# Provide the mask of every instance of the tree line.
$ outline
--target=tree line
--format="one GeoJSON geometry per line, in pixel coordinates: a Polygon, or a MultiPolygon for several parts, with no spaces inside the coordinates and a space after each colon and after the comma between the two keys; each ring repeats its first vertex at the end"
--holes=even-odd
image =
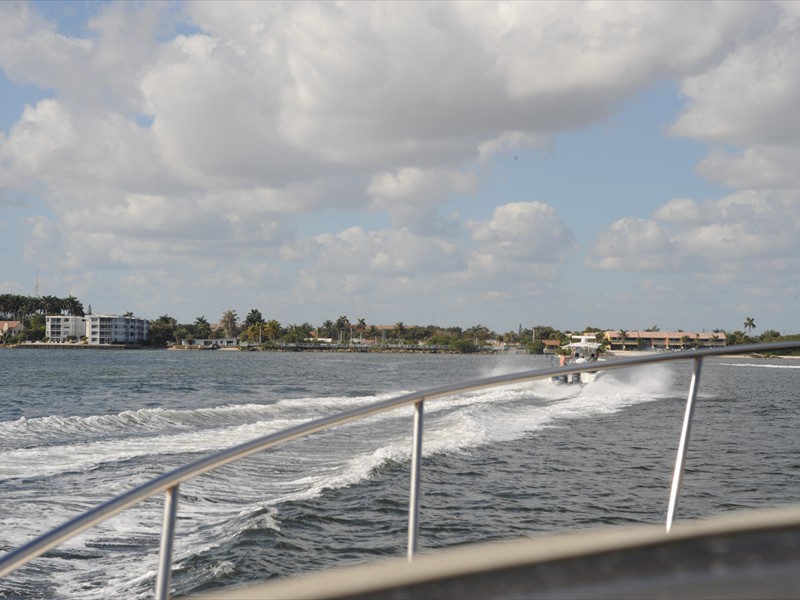
{"type": "MultiPolygon", "coordinates": [[[[477,352],[490,340],[525,347],[530,353],[544,353],[546,340],[555,340],[562,344],[569,343],[572,335],[596,333],[598,342],[610,345],[611,340],[606,339],[601,328],[590,326],[577,330],[562,330],[542,325],[499,333],[480,324],[469,327],[414,326],[399,322],[390,327],[367,324],[364,318],[352,320],[343,315],[315,326],[309,323],[283,325],[275,319],[266,320],[258,309],[251,309],[241,323],[235,310],[227,310],[223,314],[218,325],[212,326],[204,316],[200,316],[191,324],[180,324],[172,317],[164,315],[150,323],[150,337],[154,345],[164,345],[185,340],[204,339],[239,338],[242,342],[268,347],[272,345],[306,343],[312,340],[326,340],[340,344],[405,344],[447,347],[460,352],[477,352]]],[[[730,332],[720,329],[713,330],[728,345],[796,340],[800,338],[800,334],[785,336],[773,328],[753,337],[754,320],[749,316],[743,324],[749,333],[739,330],[730,332]]],[[[680,341],[685,349],[701,347],[702,341],[687,334],[680,341]]],[[[660,331],[655,325],[644,331],[660,331]]],[[[625,338],[628,333],[620,328],[621,337],[625,338]]]]}
{"type": "Polygon", "coordinates": [[[368,324],[364,318],[352,319],[342,315],[334,320],[327,320],[316,326],[307,322],[284,325],[274,319],[265,319],[259,309],[251,309],[241,323],[235,310],[228,310],[223,313],[218,325],[212,325],[204,315],[197,317],[193,323],[180,323],[170,315],[163,315],[150,322],[149,337],[152,344],[159,346],[201,339],[212,339],[237,338],[242,342],[265,347],[280,345],[327,341],[340,344],[372,344],[377,343],[446,346],[462,352],[478,351],[490,338],[517,344],[531,330],[522,330],[499,335],[481,324],[465,329],[459,327],[411,326],[399,321],[390,327],[368,324]]]}
{"type": "Polygon", "coordinates": [[[71,295],[65,298],[60,298],[53,296],[29,296],[10,294],[0,294],[0,316],[5,320],[25,321],[35,315],[62,315],[85,316],[83,305],[77,298],[71,295]]]}
{"type": "MultiPolygon", "coordinates": [[[[274,319],[265,319],[260,310],[252,308],[241,322],[235,310],[225,310],[217,325],[210,323],[205,316],[200,316],[190,323],[179,323],[177,319],[165,314],[150,322],[148,344],[158,347],[200,339],[239,338],[242,342],[265,347],[286,344],[306,343],[310,340],[328,340],[340,344],[381,344],[426,345],[449,348],[461,352],[474,352],[480,350],[490,340],[524,347],[531,353],[543,353],[546,340],[556,340],[563,344],[569,342],[572,334],[603,333],[603,329],[591,326],[576,330],[561,330],[542,325],[499,333],[480,324],[466,328],[429,325],[418,326],[397,322],[391,327],[368,324],[364,318],[350,319],[344,314],[315,326],[307,322],[284,325],[274,319]]],[[[82,303],[73,296],[62,298],[51,296],[38,297],[9,294],[0,294],[0,319],[23,321],[26,330],[15,340],[7,334],[3,342],[36,341],[46,339],[45,315],[86,316],[82,303]]],[[[712,330],[729,345],[795,340],[800,339],[800,334],[786,336],[771,328],[756,336],[751,335],[756,326],[753,317],[747,317],[743,324],[744,330],[730,332],[720,329],[712,330]]],[[[681,342],[685,348],[699,347],[701,342],[686,335],[681,342]]],[[[658,325],[654,325],[644,331],[659,331],[658,325]]],[[[601,334],[597,341],[609,343],[601,334]]],[[[627,331],[619,329],[621,336],[626,337],[627,331]]]]}

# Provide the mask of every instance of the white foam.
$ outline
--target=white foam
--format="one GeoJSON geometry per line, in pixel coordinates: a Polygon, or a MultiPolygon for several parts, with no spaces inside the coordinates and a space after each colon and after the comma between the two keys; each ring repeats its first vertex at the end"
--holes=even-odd
{"type": "MultiPolygon", "coordinates": [[[[184,484],[181,489],[192,498],[181,500],[181,541],[176,558],[177,566],[199,552],[227,545],[247,528],[279,529],[279,504],[318,497],[323,491],[356,484],[370,477],[387,462],[408,462],[411,451],[411,407],[405,407],[352,426],[320,435],[282,450],[278,471],[270,456],[232,466],[234,470],[184,484]],[[230,502],[230,479],[238,476],[239,495],[230,502]]],[[[22,433],[33,425],[47,431],[72,431],[109,430],[125,436],[127,426],[138,424],[137,437],[80,441],[18,449],[7,452],[0,468],[0,477],[11,478],[57,475],[65,471],[83,471],[137,457],[158,463],[158,457],[212,452],[332,413],[401,394],[353,397],[297,398],[266,405],[248,404],[189,410],[146,409],[107,416],[33,419],[4,423],[22,433]]],[[[517,440],[543,429],[561,426],[572,419],[583,419],[618,411],[635,404],[670,396],[671,371],[661,364],[627,373],[614,371],[587,386],[558,386],[543,380],[464,394],[425,403],[424,455],[458,452],[484,445],[517,440]]],[[[90,598],[131,597],[130,589],[146,589],[141,598],[151,595],[155,557],[114,552],[112,558],[76,568],[74,561],[67,561],[69,568],[54,574],[64,595],[90,598]],[[103,582],[97,589],[84,590],[82,581],[103,582]]],[[[119,515],[98,528],[71,540],[65,548],[91,550],[86,540],[103,539],[122,543],[145,536],[157,538],[161,511],[142,505],[119,515]]],[[[46,505],[20,506],[0,519],[3,530],[19,532],[8,541],[15,545],[28,538],[31,519],[43,530],[62,523],[86,508],[63,496],[51,496],[46,505]]],[[[143,474],[122,479],[104,476],[91,493],[112,495],[133,486],[131,479],[145,478],[143,474]]],[[[231,566],[221,564],[217,568],[223,572],[231,566]]]]}
{"type": "Polygon", "coordinates": [[[800,369],[800,365],[775,364],[767,363],[718,363],[720,366],[733,367],[764,368],[765,369],[790,369],[795,370],[800,369]]]}

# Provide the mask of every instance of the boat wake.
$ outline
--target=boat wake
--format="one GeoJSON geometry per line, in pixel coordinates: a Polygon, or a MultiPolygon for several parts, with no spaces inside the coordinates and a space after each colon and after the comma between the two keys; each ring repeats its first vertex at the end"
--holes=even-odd
{"type": "Polygon", "coordinates": [[[719,363],[720,366],[731,367],[771,369],[779,369],[800,370],[800,364],[785,364],[763,363],[719,363]]]}
{"type": "MultiPolygon", "coordinates": [[[[7,546],[12,548],[117,494],[160,473],[214,451],[342,410],[396,396],[400,392],[354,397],[346,395],[284,399],[263,404],[252,403],[180,410],[157,408],[83,417],[50,416],[0,423],[0,434],[6,457],[0,468],[0,484],[9,490],[0,523],[7,546]]],[[[410,457],[412,410],[408,407],[300,440],[230,465],[181,486],[179,541],[176,551],[176,572],[196,570],[198,554],[226,555],[226,548],[246,543],[253,532],[280,532],[288,506],[314,501],[332,490],[340,490],[379,478],[385,470],[407,464],[410,457]]],[[[465,394],[426,403],[424,458],[457,455],[478,447],[522,439],[545,429],[569,428],[572,421],[620,411],[629,406],[673,396],[669,369],[654,367],[633,373],[611,372],[594,383],[575,389],[542,381],[465,394]]],[[[46,597],[118,598],[150,597],[161,518],[159,503],[156,499],[126,511],[94,529],[69,541],[60,550],[9,576],[0,594],[46,597]],[[35,594],[28,588],[33,572],[43,569],[49,576],[35,594]],[[99,582],[97,589],[86,589],[85,581],[99,582]]],[[[231,563],[223,559],[203,562],[202,571],[190,576],[208,581],[231,574],[231,563]]]]}

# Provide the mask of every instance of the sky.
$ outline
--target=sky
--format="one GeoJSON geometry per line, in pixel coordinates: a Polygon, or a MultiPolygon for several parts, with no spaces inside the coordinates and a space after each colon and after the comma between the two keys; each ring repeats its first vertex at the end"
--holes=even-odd
{"type": "Polygon", "coordinates": [[[758,331],[800,332],[800,2],[355,2],[194,2],[0,2],[0,293],[76,296],[95,313],[133,314],[150,320],[167,314],[186,324],[202,316],[214,324],[229,309],[243,318],[253,308],[285,325],[347,318],[373,324],[486,326],[500,333],[543,324],[562,329],[742,330],[745,319],[753,317],[758,331]]]}

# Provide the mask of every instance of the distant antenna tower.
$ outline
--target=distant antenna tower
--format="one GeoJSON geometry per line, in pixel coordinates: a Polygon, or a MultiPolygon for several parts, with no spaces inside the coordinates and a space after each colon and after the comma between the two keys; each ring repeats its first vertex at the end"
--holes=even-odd
{"type": "Polygon", "coordinates": [[[35,287],[35,297],[40,297],[39,280],[39,275],[37,270],[36,274],[35,287]]]}

